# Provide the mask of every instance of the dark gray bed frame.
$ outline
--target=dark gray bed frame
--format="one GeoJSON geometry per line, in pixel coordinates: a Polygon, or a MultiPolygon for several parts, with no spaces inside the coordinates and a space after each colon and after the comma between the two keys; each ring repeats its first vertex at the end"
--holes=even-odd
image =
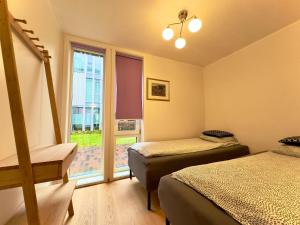
{"type": "Polygon", "coordinates": [[[171,173],[187,167],[232,159],[244,156],[249,154],[249,150],[248,146],[242,145],[232,145],[234,146],[216,148],[210,150],[197,152],[178,155],[163,156],[155,157],[145,157],[137,151],[133,149],[129,148],[128,151],[128,163],[130,170],[130,179],[132,179],[133,175],[137,178],[142,185],[147,191],[147,209],[151,211],[151,192],[157,189],[159,184],[160,178],[171,173]]]}
{"type": "Polygon", "coordinates": [[[193,225],[241,225],[221,208],[201,194],[185,184],[173,178],[169,175],[162,177],[160,182],[158,190],[160,205],[166,216],[166,225],[170,225],[170,221],[174,225],[187,225],[185,224],[193,225]]]}

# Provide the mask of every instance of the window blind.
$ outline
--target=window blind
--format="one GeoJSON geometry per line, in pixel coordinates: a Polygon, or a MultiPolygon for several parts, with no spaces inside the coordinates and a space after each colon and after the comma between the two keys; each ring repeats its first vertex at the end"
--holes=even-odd
{"type": "Polygon", "coordinates": [[[121,54],[117,54],[116,57],[116,115],[116,119],[143,119],[142,99],[143,63],[142,59],[121,54]]]}

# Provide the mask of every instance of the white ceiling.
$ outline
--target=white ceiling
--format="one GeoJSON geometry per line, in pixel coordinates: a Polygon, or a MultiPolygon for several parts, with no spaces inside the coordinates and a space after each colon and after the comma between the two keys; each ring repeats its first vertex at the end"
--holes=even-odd
{"type": "Polygon", "coordinates": [[[61,0],[50,0],[58,21],[64,32],[75,35],[123,47],[141,51],[160,56],[204,66],[221,58],[279,29],[300,19],[300,0],[62,0],[61,0]],[[184,49],[179,50],[174,47],[174,39],[169,42],[163,40],[161,36],[161,32],[168,23],[176,22],[178,12],[182,9],[187,9],[191,15],[195,13],[203,22],[203,27],[198,33],[190,34],[186,28],[183,34],[187,41],[187,45],[184,49]]]}

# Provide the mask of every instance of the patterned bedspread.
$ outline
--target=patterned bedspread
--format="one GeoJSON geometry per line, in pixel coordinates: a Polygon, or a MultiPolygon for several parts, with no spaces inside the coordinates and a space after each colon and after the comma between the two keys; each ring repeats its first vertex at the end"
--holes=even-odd
{"type": "Polygon", "coordinates": [[[236,144],[238,144],[238,142],[215,143],[215,142],[206,141],[199,138],[192,138],[190,139],[185,139],[165,141],[151,142],[143,142],[137,143],[131,146],[131,148],[136,150],[138,151],[146,157],[157,156],[171,155],[175,155],[195,152],[208,150],[223,146],[228,146],[236,144]]]}
{"type": "Polygon", "coordinates": [[[188,185],[205,196],[223,209],[241,224],[248,225],[300,225],[300,158],[277,154],[272,152],[267,152],[251,156],[232,160],[185,168],[172,174],[172,177],[188,185]]]}

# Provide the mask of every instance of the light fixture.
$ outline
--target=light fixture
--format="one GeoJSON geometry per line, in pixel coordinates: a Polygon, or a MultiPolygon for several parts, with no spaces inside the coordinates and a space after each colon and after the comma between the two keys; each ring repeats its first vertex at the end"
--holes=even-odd
{"type": "Polygon", "coordinates": [[[165,40],[171,40],[172,39],[174,35],[174,31],[168,26],[168,27],[164,29],[162,35],[165,40]]]}
{"type": "Polygon", "coordinates": [[[177,38],[175,42],[175,47],[179,49],[180,49],[184,48],[186,44],[186,40],[184,38],[180,37],[181,38],[177,38]]]}
{"type": "Polygon", "coordinates": [[[178,15],[179,21],[179,22],[172,23],[170,24],[163,30],[162,35],[165,40],[170,40],[173,38],[174,34],[174,30],[170,27],[176,25],[181,25],[180,29],[180,33],[179,38],[176,39],[175,43],[175,47],[179,49],[181,49],[185,47],[186,45],[186,41],[182,36],[182,32],[183,26],[185,22],[190,21],[188,25],[188,28],[190,32],[194,33],[200,30],[202,26],[202,21],[198,18],[196,16],[192,16],[188,18],[188,11],[186,10],[181,10],[178,15]]]}
{"type": "Polygon", "coordinates": [[[201,20],[196,17],[194,17],[189,23],[188,27],[190,32],[194,32],[192,33],[199,31],[201,29],[202,25],[202,24],[201,20]]]}

